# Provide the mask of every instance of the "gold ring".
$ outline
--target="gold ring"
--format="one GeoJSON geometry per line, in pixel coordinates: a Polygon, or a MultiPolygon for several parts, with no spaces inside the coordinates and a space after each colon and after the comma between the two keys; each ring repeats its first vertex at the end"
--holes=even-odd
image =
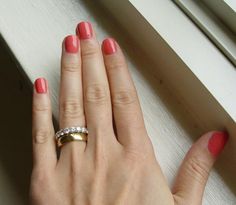
{"type": "Polygon", "coordinates": [[[83,133],[70,133],[66,134],[59,138],[57,141],[58,146],[60,147],[66,143],[68,142],[77,141],[82,141],[86,142],[87,140],[87,134],[83,133]]]}

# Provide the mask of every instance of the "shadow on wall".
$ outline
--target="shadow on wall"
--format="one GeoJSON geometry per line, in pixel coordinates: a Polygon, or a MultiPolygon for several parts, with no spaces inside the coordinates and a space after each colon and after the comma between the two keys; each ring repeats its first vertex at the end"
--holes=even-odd
{"type": "Polygon", "coordinates": [[[24,80],[16,65],[9,54],[8,50],[2,41],[0,41],[0,91],[1,95],[0,108],[0,131],[1,129],[0,138],[0,174],[1,172],[0,181],[0,204],[8,205],[16,204],[20,205],[23,204],[28,204],[28,199],[30,176],[32,164],[31,137],[31,93],[29,87],[22,83],[26,81],[24,80]]]}

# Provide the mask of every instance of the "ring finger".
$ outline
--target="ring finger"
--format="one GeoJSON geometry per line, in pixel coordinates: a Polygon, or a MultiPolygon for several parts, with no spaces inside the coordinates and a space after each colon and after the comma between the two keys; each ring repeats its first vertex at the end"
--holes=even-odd
{"type": "MultiPolygon", "coordinates": [[[[81,66],[81,62],[79,40],[76,35],[70,35],[65,38],[63,42],[62,50],[61,67],[61,75],[60,98],[60,120],[59,124],[61,129],[66,127],[79,126],[85,126],[85,121],[83,105],[82,83],[81,66]]],[[[68,152],[75,150],[75,151],[80,150],[84,151],[86,143],[82,142],[71,142],[64,145],[63,146],[62,152],[68,152]],[[75,149],[72,148],[75,147],[75,149]]]]}

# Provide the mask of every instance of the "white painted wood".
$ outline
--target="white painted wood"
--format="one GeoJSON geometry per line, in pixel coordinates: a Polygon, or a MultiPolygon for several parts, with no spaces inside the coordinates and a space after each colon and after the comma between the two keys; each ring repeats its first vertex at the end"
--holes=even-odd
{"type": "Polygon", "coordinates": [[[236,20],[236,13],[230,8],[221,0],[215,0],[211,1],[207,0],[198,1],[186,0],[174,0],[183,10],[206,34],[236,66],[236,28],[235,24],[236,20]],[[232,26],[228,26],[225,21],[221,20],[220,16],[216,16],[213,12],[218,12],[223,14],[227,17],[228,21],[231,21],[227,24],[232,24],[232,26]]]}
{"type": "Polygon", "coordinates": [[[224,1],[216,0],[202,0],[209,8],[213,10],[216,15],[235,33],[236,33],[236,24],[235,26],[236,18],[236,2],[233,0],[222,0],[224,1]]]}
{"type": "Polygon", "coordinates": [[[235,107],[236,91],[235,89],[236,85],[236,72],[235,68],[209,40],[185,15],[181,10],[177,10],[176,6],[172,1],[158,0],[146,0],[145,3],[141,0],[130,0],[130,2],[138,11],[151,25],[176,53],[203,84],[229,114],[236,121],[236,111],[235,107]],[[144,6],[146,4],[153,5],[150,7],[144,6]]]}
{"type": "Polygon", "coordinates": [[[235,13],[236,11],[236,2],[233,0],[224,0],[225,3],[228,4],[229,7],[233,10],[234,10],[235,13]]]}
{"type": "MultiPolygon", "coordinates": [[[[150,59],[145,52],[141,50],[140,44],[134,44],[133,38],[131,38],[124,32],[116,21],[112,20],[112,16],[107,13],[100,8],[97,3],[89,1],[75,0],[60,1],[54,0],[36,0],[32,1],[10,0],[0,0],[0,32],[32,83],[36,77],[42,76],[48,78],[52,96],[53,112],[57,119],[58,113],[58,102],[59,74],[60,45],[64,36],[73,32],[78,21],[84,20],[88,20],[92,22],[97,32],[98,37],[101,41],[106,35],[111,35],[118,39],[125,51],[128,59],[128,63],[138,91],[148,132],[154,145],[155,151],[164,173],[167,177],[170,185],[185,154],[195,139],[207,128],[202,125],[201,119],[195,117],[182,101],[177,98],[175,94],[175,90],[168,78],[163,74],[163,70],[157,69],[155,64],[150,59]]],[[[215,99],[224,104],[229,112],[234,118],[233,104],[230,99],[235,96],[235,92],[230,93],[231,89],[230,84],[234,79],[235,74],[220,56],[217,62],[226,66],[225,74],[230,75],[229,83],[223,86],[220,90],[216,92],[215,83],[210,79],[205,76],[202,70],[197,70],[199,63],[178,50],[180,56],[186,60],[188,65],[196,63],[193,69],[195,75],[200,76],[205,85],[209,85],[209,90],[218,95],[207,99],[214,104],[212,110],[219,109],[220,115],[219,122],[223,120],[232,122],[232,118],[226,113],[222,111],[222,107],[215,102],[215,99]],[[226,89],[226,95],[221,89],[226,89]]],[[[213,171],[208,182],[204,198],[204,204],[223,204],[232,205],[236,203],[236,199],[234,195],[234,188],[229,182],[228,173],[228,169],[223,170],[224,164],[220,163],[217,170],[213,171]]],[[[163,57],[170,57],[170,60],[174,59],[173,55],[168,53],[170,51],[165,49],[163,41],[163,47],[156,51],[156,58],[162,62],[163,57]]],[[[195,83],[199,89],[199,86],[192,72],[182,72],[181,63],[166,68],[166,73],[170,73],[174,66],[180,67],[181,72],[195,83]]],[[[179,33],[174,41],[169,34],[165,32],[165,36],[169,38],[169,42],[175,49],[181,44],[175,40],[183,40],[179,33]]],[[[159,13],[159,29],[163,28],[161,15],[165,16],[166,9],[159,13]]],[[[229,146],[221,160],[223,162],[226,158],[230,156],[229,146]]],[[[209,98],[209,92],[202,90],[201,95],[209,98]]],[[[159,8],[165,8],[163,0],[159,8]]],[[[214,73],[213,68],[209,68],[209,73],[214,73]]],[[[16,191],[12,188],[12,197],[16,191]]],[[[221,81],[215,75],[219,84],[221,81]]],[[[217,67],[218,73],[222,71],[217,67]]],[[[6,191],[11,192],[8,187],[6,191]]],[[[4,178],[4,171],[1,176],[4,178]]],[[[214,54],[218,55],[216,50],[214,54]]],[[[151,19],[155,22],[155,18],[151,19]]],[[[139,33],[140,36],[144,35],[139,33]]]]}

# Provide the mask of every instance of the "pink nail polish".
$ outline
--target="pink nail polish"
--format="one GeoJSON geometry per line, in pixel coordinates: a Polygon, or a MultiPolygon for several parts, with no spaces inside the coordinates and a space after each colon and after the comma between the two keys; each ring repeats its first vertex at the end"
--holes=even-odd
{"type": "Polygon", "coordinates": [[[36,91],[36,92],[40,94],[47,93],[47,86],[46,79],[42,78],[37,78],[39,79],[36,79],[35,83],[34,83],[36,91]]]}
{"type": "Polygon", "coordinates": [[[93,31],[91,23],[87,22],[82,22],[78,24],[76,30],[76,32],[80,39],[89,39],[93,37],[93,31]]]}
{"type": "Polygon", "coordinates": [[[220,154],[220,153],[224,148],[224,147],[227,142],[228,138],[228,134],[224,132],[214,132],[208,142],[208,149],[211,154],[216,157],[216,156],[220,154]]]}
{"type": "Polygon", "coordinates": [[[79,46],[78,37],[74,35],[70,35],[66,37],[64,43],[65,41],[65,48],[66,52],[71,53],[77,53],[78,51],[79,46]]]}
{"type": "Polygon", "coordinates": [[[116,44],[114,39],[110,38],[108,38],[104,40],[102,44],[102,49],[105,54],[109,55],[115,53],[117,50],[116,44]]]}

